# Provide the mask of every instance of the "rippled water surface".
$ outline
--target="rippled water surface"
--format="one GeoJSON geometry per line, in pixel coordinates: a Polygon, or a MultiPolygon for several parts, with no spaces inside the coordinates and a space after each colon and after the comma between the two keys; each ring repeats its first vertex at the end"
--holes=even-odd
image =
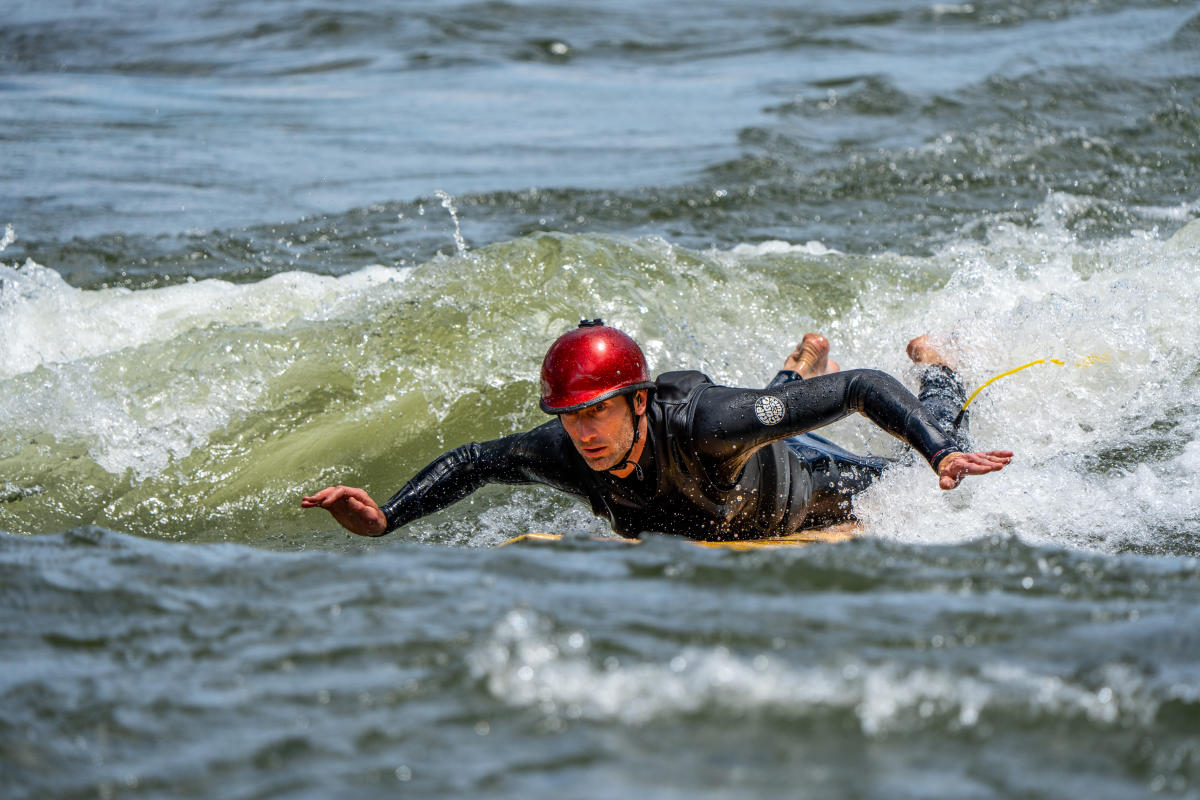
{"type": "MultiPolygon", "coordinates": [[[[1200,287],[1200,4],[1113,2],[638,3],[96,3],[12,2],[0,43],[0,621],[0,765],[5,797],[756,797],[1200,797],[1200,351],[1193,311],[1200,287]],[[1008,470],[943,494],[920,466],[897,468],[856,502],[865,535],[850,543],[760,552],[713,551],[656,536],[637,546],[601,541],[606,527],[575,502],[534,487],[492,487],[381,540],[355,540],[297,498],[330,482],[363,486],[382,500],[444,449],[539,424],[535,375],[546,345],[581,316],[601,316],[639,338],[655,371],[699,367],[724,384],[762,385],[803,331],[824,331],[843,367],[878,366],[910,382],[903,343],[928,330],[954,349],[971,388],[1023,363],[1053,358],[990,385],[971,405],[977,444],[1017,451],[1008,470]],[[566,533],[557,545],[494,546],[535,529],[566,533]]],[[[892,455],[895,443],[851,419],[826,433],[852,449],[892,455]]]]}

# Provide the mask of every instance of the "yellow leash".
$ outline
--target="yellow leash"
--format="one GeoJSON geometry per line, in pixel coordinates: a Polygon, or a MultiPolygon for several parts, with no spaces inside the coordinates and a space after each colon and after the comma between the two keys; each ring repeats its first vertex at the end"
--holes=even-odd
{"type": "MultiPolygon", "coordinates": [[[[1066,365],[1064,361],[1052,358],[1045,358],[1030,362],[992,377],[977,388],[969,397],[963,405],[953,423],[954,429],[958,428],[967,409],[977,396],[988,386],[996,381],[1038,364],[1049,363],[1057,365],[1066,365]]],[[[1109,360],[1109,354],[1098,355],[1090,354],[1073,365],[1080,368],[1086,368],[1109,360]]]]}

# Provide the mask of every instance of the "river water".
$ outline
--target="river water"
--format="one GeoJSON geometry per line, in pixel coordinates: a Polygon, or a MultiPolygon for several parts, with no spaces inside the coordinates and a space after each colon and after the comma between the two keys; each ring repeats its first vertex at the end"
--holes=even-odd
{"type": "MultiPolygon", "coordinates": [[[[1200,4],[1169,2],[782,3],[488,2],[50,2],[11,2],[0,36],[0,748],[0,794],[6,797],[819,797],[823,798],[1200,797],[1200,342],[1194,315],[1200,288],[1200,58],[1200,4]],[[642,341],[654,371],[694,367],[729,385],[763,385],[803,331],[824,331],[843,367],[877,366],[911,382],[903,343],[926,331],[953,347],[970,388],[1026,362],[1047,360],[989,385],[971,405],[976,444],[1017,452],[1010,468],[946,494],[920,465],[896,468],[855,504],[866,533],[850,543],[784,551],[718,552],[654,535],[635,547],[602,541],[606,527],[575,502],[536,487],[493,487],[377,541],[354,538],[297,499],[331,482],[363,486],[381,501],[446,448],[538,425],[536,373],[547,344],[581,317],[603,317],[642,341]],[[538,529],[567,534],[558,545],[495,546],[538,529]]],[[[891,456],[897,445],[861,420],[844,420],[825,433],[849,448],[891,456]]]]}

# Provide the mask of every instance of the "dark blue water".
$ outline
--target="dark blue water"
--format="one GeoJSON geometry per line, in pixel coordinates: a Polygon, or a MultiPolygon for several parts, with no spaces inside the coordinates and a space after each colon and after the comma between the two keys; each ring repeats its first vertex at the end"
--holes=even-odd
{"type": "MultiPolygon", "coordinates": [[[[754,797],[1200,797],[1200,351],[1191,310],[1200,285],[1200,79],[1200,3],[630,3],[75,3],[9,2],[0,31],[0,779],[3,797],[754,797]],[[697,367],[729,385],[762,385],[805,330],[826,332],[842,365],[879,367],[909,380],[903,342],[928,330],[954,348],[971,388],[1020,363],[1055,358],[991,385],[971,406],[977,442],[1018,452],[1010,469],[944,494],[920,466],[896,470],[857,501],[861,539],[791,551],[721,552],[654,537],[637,547],[593,541],[606,527],[576,503],[538,488],[491,488],[380,540],[358,540],[297,503],[300,495],[342,481],[384,498],[444,449],[537,425],[536,370],[547,344],[581,316],[604,316],[642,341],[654,371],[697,367]],[[568,533],[561,545],[494,546],[535,529],[568,533]]],[[[850,448],[890,455],[895,445],[866,424],[846,421],[827,433],[850,448]]]]}

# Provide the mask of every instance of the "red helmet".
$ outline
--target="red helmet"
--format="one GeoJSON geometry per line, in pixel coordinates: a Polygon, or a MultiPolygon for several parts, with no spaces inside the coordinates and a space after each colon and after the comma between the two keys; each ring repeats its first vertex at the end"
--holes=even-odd
{"type": "Polygon", "coordinates": [[[544,359],[541,371],[541,409],[550,414],[560,414],[581,409],[619,394],[653,388],[644,354],[633,339],[619,330],[604,325],[602,319],[581,320],[579,327],[563,335],[551,346],[544,359]]]}

